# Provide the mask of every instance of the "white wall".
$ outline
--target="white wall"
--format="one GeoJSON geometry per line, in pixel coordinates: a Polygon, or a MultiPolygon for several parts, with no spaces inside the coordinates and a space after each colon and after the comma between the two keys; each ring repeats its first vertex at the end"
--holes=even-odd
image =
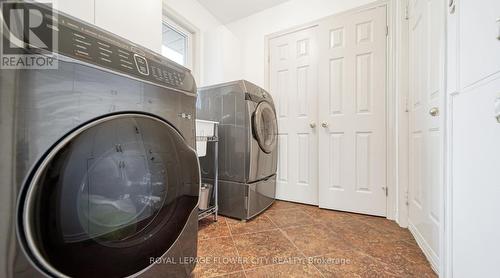
{"type": "Polygon", "coordinates": [[[162,5],[161,0],[135,1],[137,0],[95,0],[94,4],[95,8],[95,24],[100,27],[105,29],[113,33],[126,38],[133,42],[137,43],[150,49],[157,52],[161,52],[162,35],[162,5]]]}
{"type": "Polygon", "coordinates": [[[202,86],[215,84],[238,79],[241,79],[243,69],[241,63],[240,42],[235,35],[224,26],[221,25],[209,30],[204,33],[204,38],[205,44],[203,50],[204,54],[202,59],[203,63],[203,72],[200,85],[202,86]]]}
{"type": "MultiPolygon", "coordinates": [[[[197,80],[198,87],[243,78],[264,87],[265,47],[265,36],[270,34],[369,3],[375,0],[292,0],[229,24],[223,25],[205,8],[196,0],[163,0],[163,4],[180,15],[199,30],[200,35],[198,59],[199,65],[197,80]]],[[[134,0],[53,0],[57,8],[65,12],[97,25],[160,53],[161,47],[161,32],[162,0],[150,0],[139,3],[134,0]]]]}
{"type": "MultiPolygon", "coordinates": [[[[366,4],[375,0],[293,0],[258,13],[227,25],[222,24],[205,8],[196,0],[163,0],[163,4],[197,28],[200,32],[199,51],[197,55],[199,62],[197,81],[198,87],[242,78],[247,79],[259,85],[264,87],[265,36],[272,33],[366,4]]],[[[134,0],[54,0],[57,8],[68,13],[118,34],[158,52],[161,50],[161,17],[162,13],[161,0],[150,0],[139,3],[134,0]]]]}
{"type": "MultiPolygon", "coordinates": [[[[94,13],[95,9],[94,0],[53,0],[52,2],[55,8],[58,10],[93,24],[95,23],[95,17],[94,13]]],[[[40,0],[40,2],[47,2],[43,0],[40,0]]]]}
{"type": "Polygon", "coordinates": [[[44,0],[38,0],[41,2],[52,2],[54,8],[70,15],[98,26],[104,29],[157,52],[161,51],[162,13],[162,4],[161,0],[152,0],[144,1],[140,3],[134,0],[54,0],[50,1],[44,0]]]}
{"type": "Polygon", "coordinates": [[[373,0],[292,0],[229,24],[226,26],[240,39],[241,51],[241,61],[243,64],[243,68],[241,77],[264,87],[265,51],[265,36],[276,32],[309,22],[337,13],[363,5],[375,1],[373,0]]]}
{"type": "Polygon", "coordinates": [[[196,0],[157,0],[151,0],[139,2],[135,0],[38,0],[42,2],[52,2],[56,9],[98,26],[157,52],[161,53],[163,5],[165,5],[199,31],[199,52],[196,56],[199,60],[196,78],[198,86],[204,86],[241,78],[242,72],[240,46],[239,40],[227,27],[222,24],[196,0]]]}
{"type": "Polygon", "coordinates": [[[223,26],[211,13],[195,0],[163,0],[165,4],[195,26],[200,29],[201,37],[200,47],[201,51],[200,58],[201,62],[200,75],[197,81],[199,86],[209,85],[244,78],[264,87],[265,47],[265,36],[269,34],[289,28],[356,7],[369,3],[375,0],[293,0],[223,26]]]}
{"type": "Polygon", "coordinates": [[[198,86],[210,85],[240,78],[242,71],[240,65],[240,45],[239,41],[229,29],[223,25],[207,10],[195,0],[163,0],[165,5],[198,29],[200,33],[200,51],[199,55],[200,63],[199,76],[197,79],[198,86]]]}

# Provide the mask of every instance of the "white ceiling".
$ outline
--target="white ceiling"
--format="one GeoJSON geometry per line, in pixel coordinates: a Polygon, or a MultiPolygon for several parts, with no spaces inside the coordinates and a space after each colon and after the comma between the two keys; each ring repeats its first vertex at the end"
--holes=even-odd
{"type": "Polygon", "coordinates": [[[226,24],[240,19],[261,11],[280,4],[290,0],[198,0],[201,4],[211,12],[221,23],[226,24]]]}

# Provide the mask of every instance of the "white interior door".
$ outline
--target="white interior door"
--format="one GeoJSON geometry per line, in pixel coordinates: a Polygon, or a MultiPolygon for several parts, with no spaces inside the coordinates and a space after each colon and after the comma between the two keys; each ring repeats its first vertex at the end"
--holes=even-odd
{"type": "Polygon", "coordinates": [[[386,215],[386,42],[386,6],[371,9],[352,14],[331,17],[321,22],[319,28],[319,117],[320,121],[319,134],[319,158],[320,164],[319,187],[319,206],[325,208],[383,216],[386,215]]]}
{"type": "Polygon", "coordinates": [[[318,156],[317,143],[317,73],[316,26],[307,29],[287,34],[270,40],[270,90],[273,95],[277,109],[277,113],[279,133],[279,152],[277,182],[277,198],[279,199],[317,205],[318,199],[318,183],[317,170],[318,156]]]}
{"type": "Polygon", "coordinates": [[[438,269],[440,248],[439,241],[439,229],[441,224],[442,204],[443,166],[443,130],[442,126],[444,75],[444,5],[442,0],[412,0],[409,4],[410,17],[409,28],[409,106],[409,172],[409,227],[435,269],[438,269]]]}

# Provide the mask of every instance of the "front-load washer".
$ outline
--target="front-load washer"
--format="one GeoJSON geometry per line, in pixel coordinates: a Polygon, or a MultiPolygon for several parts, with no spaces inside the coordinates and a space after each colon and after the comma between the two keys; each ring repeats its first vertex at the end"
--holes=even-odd
{"type": "MultiPolygon", "coordinates": [[[[276,114],[273,100],[271,95],[263,89],[252,83],[244,80],[231,82],[198,89],[197,116],[200,119],[219,122],[219,134],[218,163],[219,191],[218,200],[219,212],[224,215],[244,220],[250,219],[263,211],[271,205],[275,199],[278,146],[277,138],[278,130],[276,114]]],[[[203,178],[210,181],[214,176],[211,158],[200,159],[203,178]]]]}
{"type": "MultiPolygon", "coordinates": [[[[51,28],[58,32],[57,69],[0,70],[0,214],[0,277],[189,277],[196,263],[197,241],[197,220],[200,173],[195,147],[195,117],[196,87],[193,77],[189,70],[151,51],[112,34],[63,14],[57,14],[57,22],[50,22],[51,28]]],[[[41,11],[52,12],[43,6],[38,6],[41,11]]]]}

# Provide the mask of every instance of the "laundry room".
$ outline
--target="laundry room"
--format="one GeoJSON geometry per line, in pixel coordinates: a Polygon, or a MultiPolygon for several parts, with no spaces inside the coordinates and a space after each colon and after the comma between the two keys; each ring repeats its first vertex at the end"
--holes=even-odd
{"type": "Polygon", "coordinates": [[[500,212],[500,186],[500,1],[494,0],[217,0],[0,0],[0,259],[0,278],[53,277],[202,277],[442,277],[447,278],[498,277],[500,212]]]}

